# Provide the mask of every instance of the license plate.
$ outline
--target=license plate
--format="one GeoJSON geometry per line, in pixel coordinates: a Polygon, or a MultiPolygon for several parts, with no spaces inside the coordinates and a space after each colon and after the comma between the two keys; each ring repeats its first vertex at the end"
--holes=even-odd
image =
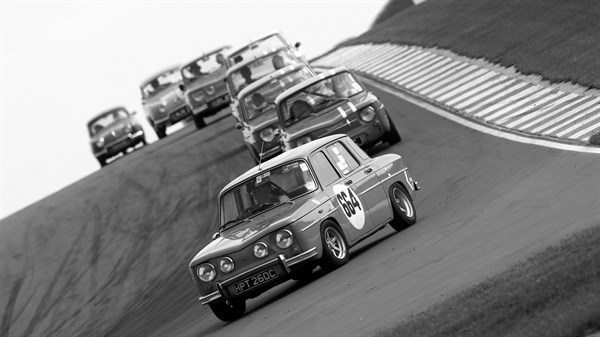
{"type": "Polygon", "coordinates": [[[256,274],[248,278],[234,284],[233,284],[232,288],[235,294],[239,294],[257,287],[265,283],[278,277],[277,273],[273,267],[267,270],[256,274]]]}

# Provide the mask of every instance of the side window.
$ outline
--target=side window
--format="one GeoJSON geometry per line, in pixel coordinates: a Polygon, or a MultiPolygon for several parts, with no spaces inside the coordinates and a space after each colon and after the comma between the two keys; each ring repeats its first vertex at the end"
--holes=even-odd
{"type": "Polygon", "coordinates": [[[346,145],[356,154],[364,161],[370,159],[370,156],[361,148],[355,142],[350,139],[349,138],[346,142],[346,145]]]}
{"type": "Polygon", "coordinates": [[[337,142],[337,143],[327,147],[327,151],[331,158],[333,159],[334,163],[343,174],[346,175],[355,169],[360,165],[356,160],[347,150],[341,143],[337,142]]]}
{"type": "Polygon", "coordinates": [[[314,169],[318,179],[321,183],[323,188],[324,187],[328,186],[340,178],[339,174],[337,172],[332,165],[323,152],[317,152],[311,156],[311,163],[314,169]]]}

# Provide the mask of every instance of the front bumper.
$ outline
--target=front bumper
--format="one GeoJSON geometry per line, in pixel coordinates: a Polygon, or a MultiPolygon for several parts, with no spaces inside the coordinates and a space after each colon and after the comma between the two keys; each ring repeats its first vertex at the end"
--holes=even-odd
{"type": "Polygon", "coordinates": [[[99,151],[94,154],[96,158],[103,157],[110,157],[115,155],[127,149],[136,145],[144,140],[144,131],[140,130],[134,133],[129,133],[123,136],[107,145],[105,145],[103,150],[99,151]]]}
{"type": "MultiPolygon", "coordinates": [[[[221,282],[217,282],[217,288],[218,290],[199,298],[201,304],[205,305],[217,300],[223,299],[227,300],[236,297],[228,291],[228,287],[250,276],[273,267],[283,270],[287,276],[291,271],[291,267],[308,260],[312,258],[318,254],[317,248],[313,247],[307,251],[293,257],[286,259],[282,253],[278,257],[266,262],[263,264],[236,276],[221,282]]],[[[265,284],[262,286],[266,286],[269,284],[265,284]]]]}

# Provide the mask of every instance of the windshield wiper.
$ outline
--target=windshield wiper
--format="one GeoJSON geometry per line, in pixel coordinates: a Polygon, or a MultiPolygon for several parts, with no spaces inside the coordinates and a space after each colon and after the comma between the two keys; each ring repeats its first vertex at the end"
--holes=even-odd
{"type": "Polygon", "coordinates": [[[252,220],[248,218],[244,218],[242,219],[236,219],[228,221],[222,226],[221,227],[222,230],[225,230],[229,228],[244,222],[248,222],[252,220]],[[230,225],[232,226],[229,226],[230,225]]]}

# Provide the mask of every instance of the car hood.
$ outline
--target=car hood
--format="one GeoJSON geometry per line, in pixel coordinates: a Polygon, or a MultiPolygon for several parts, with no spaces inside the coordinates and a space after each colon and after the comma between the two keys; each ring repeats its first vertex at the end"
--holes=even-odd
{"type": "Polygon", "coordinates": [[[203,76],[191,82],[185,83],[185,91],[192,91],[206,86],[218,82],[223,82],[225,77],[225,70],[218,70],[214,72],[203,76]]]}
{"type": "Polygon", "coordinates": [[[305,118],[290,126],[286,127],[284,140],[287,141],[293,140],[307,134],[313,134],[318,137],[321,137],[322,135],[335,130],[327,130],[330,128],[345,122],[356,119],[356,117],[352,116],[356,112],[372,102],[371,100],[356,99],[347,101],[328,108],[324,111],[319,112],[317,116],[312,116],[305,118]]]}
{"type": "Polygon", "coordinates": [[[179,88],[178,84],[173,84],[150,97],[145,100],[146,104],[151,105],[159,105],[165,102],[167,106],[173,103],[173,102],[177,102],[183,99],[182,93],[180,88],[179,88]]]}
{"type": "Polygon", "coordinates": [[[287,225],[297,220],[314,208],[318,207],[318,205],[310,201],[310,194],[301,198],[293,204],[283,204],[259,215],[251,218],[251,221],[241,223],[225,231],[222,231],[219,238],[215,239],[202,249],[192,260],[188,266],[192,267],[213,258],[225,255],[241,250],[254,242],[263,236],[287,225]]]}
{"type": "Polygon", "coordinates": [[[137,124],[131,119],[133,118],[126,118],[115,121],[103,130],[100,132],[92,136],[90,139],[91,142],[95,142],[101,138],[101,137],[106,138],[110,138],[114,133],[122,130],[127,124],[131,124],[133,125],[137,124]]]}
{"type": "Polygon", "coordinates": [[[251,132],[255,133],[260,131],[274,124],[278,124],[278,117],[274,108],[268,111],[257,117],[252,119],[247,122],[251,132]]]}

